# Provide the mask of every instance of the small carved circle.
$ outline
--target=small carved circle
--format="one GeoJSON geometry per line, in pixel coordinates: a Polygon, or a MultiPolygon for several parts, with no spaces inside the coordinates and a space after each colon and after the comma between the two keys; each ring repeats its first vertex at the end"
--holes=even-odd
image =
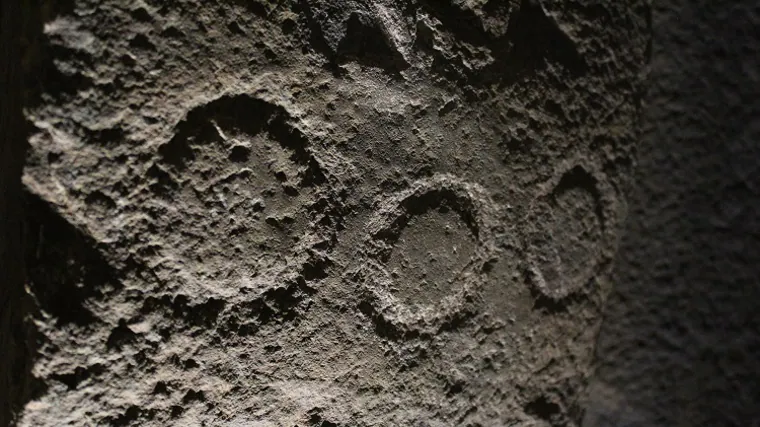
{"type": "Polygon", "coordinates": [[[361,265],[356,276],[368,294],[372,311],[385,323],[398,330],[414,331],[418,334],[432,333],[455,323],[471,312],[485,272],[496,251],[494,232],[496,213],[490,200],[482,188],[449,175],[441,175],[416,182],[411,188],[385,201],[368,224],[361,265]]]}
{"type": "Polygon", "coordinates": [[[535,200],[531,209],[528,239],[529,266],[534,285],[544,296],[557,300],[581,290],[595,275],[600,264],[608,252],[609,242],[614,240],[609,237],[609,224],[614,215],[609,201],[605,200],[605,194],[609,192],[602,180],[579,164],[564,171],[551,185],[548,192],[535,200]]]}
{"type": "Polygon", "coordinates": [[[244,281],[244,287],[270,288],[273,277],[302,275],[306,264],[315,265],[312,247],[330,241],[335,231],[324,217],[332,215],[332,189],[311,147],[307,136],[291,125],[288,111],[277,105],[245,94],[224,96],[195,108],[177,125],[175,137],[159,148],[160,159],[154,167],[156,178],[151,190],[183,209],[186,215],[178,219],[188,236],[177,241],[176,250],[183,256],[202,260],[199,275],[206,279],[244,281]],[[226,246],[220,248],[218,242],[224,242],[226,246]]]}

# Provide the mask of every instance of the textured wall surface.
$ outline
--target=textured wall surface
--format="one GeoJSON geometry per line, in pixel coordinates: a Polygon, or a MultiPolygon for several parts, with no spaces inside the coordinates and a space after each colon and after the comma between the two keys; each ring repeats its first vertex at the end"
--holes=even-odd
{"type": "Polygon", "coordinates": [[[615,297],[610,300],[598,352],[602,362],[595,404],[587,425],[603,426],[751,426],[760,423],[760,321],[760,143],[760,36],[756,30],[760,19],[760,5],[755,1],[718,2],[702,1],[662,2],[654,9],[653,54],[644,111],[644,129],[639,150],[639,163],[629,215],[615,267],[615,297]]]}
{"type": "Polygon", "coordinates": [[[40,96],[25,112],[33,127],[23,181],[28,197],[26,258],[37,332],[33,395],[18,418],[21,425],[281,425],[294,426],[431,425],[576,425],[581,416],[580,395],[588,377],[626,203],[638,126],[641,67],[645,63],[648,8],[644,1],[359,1],[119,1],[53,2],[40,10],[40,37],[33,60],[40,72],[40,96]]]}
{"type": "Polygon", "coordinates": [[[0,332],[0,426],[18,403],[24,425],[421,425],[571,425],[586,405],[585,426],[753,426],[760,417],[760,319],[757,315],[760,187],[758,7],[751,2],[676,1],[655,3],[652,18],[653,44],[646,48],[648,8],[631,2],[543,2],[543,7],[498,1],[406,2],[271,2],[233,1],[54,2],[22,14],[2,1],[3,58],[20,56],[13,38],[23,20],[33,32],[24,61],[37,71],[27,79],[29,117],[36,126],[27,174],[27,260],[39,334],[24,343],[19,206],[21,144],[19,74],[12,60],[3,61],[0,163],[0,332]],[[578,401],[606,283],[616,289],[607,305],[597,353],[600,366],[585,403],[578,401]],[[642,136],[635,135],[636,73],[651,53],[642,136]],[[575,288],[590,274],[550,252],[557,247],[576,260],[603,259],[594,282],[575,288]],[[604,229],[592,205],[612,196],[620,225],[604,229]],[[611,259],[615,241],[596,246],[606,230],[620,234],[617,256],[611,259]],[[640,157],[633,181],[625,183],[634,144],[640,157]],[[26,346],[37,345],[32,377],[26,346]],[[433,310],[424,316],[410,311],[416,304],[433,310]],[[588,336],[574,334],[588,324],[588,336]]]}

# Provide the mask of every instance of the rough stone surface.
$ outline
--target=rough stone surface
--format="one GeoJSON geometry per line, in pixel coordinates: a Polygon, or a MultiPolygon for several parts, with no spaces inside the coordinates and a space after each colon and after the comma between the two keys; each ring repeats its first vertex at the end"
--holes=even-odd
{"type": "Polygon", "coordinates": [[[705,1],[661,2],[654,7],[652,63],[648,81],[638,168],[627,221],[614,270],[615,293],[607,308],[598,351],[601,364],[588,426],[757,426],[760,419],[760,317],[757,310],[760,299],[760,242],[757,235],[760,230],[760,129],[757,118],[760,114],[760,39],[756,30],[760,17],[756,0],[724,3],[705,1]]]}
{"type": "Polygon", "coordinates": [[[625,215],[640,101],[640,73],[646,57],[649,6],[643,1],[406,1],[72,0],[39,11],[42,35],[33,63],[42,70],[40,97],[25,110],[33,129],[23,182],[28,194],[28,281],[37,333],[33,396],[17,417],[22,426],[111,425],[449,426],[576,425],[582,416],[580,396],[589,374],[604,301],[611,285],[610,268],[625,215]]]}

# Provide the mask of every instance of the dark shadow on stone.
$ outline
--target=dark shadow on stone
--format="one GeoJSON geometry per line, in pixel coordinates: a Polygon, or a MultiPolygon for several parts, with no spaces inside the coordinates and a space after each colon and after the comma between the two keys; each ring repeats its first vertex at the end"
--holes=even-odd
{"type": "MultiPolygon", "coordinates": [[[[5,309],[20,316],[10,335],[3,332],[2,339],[8,335],[15,336],[17,344],[16,362],[9,364],[17,378],[9,391],[16,400],[12,402],[16,417],[25,403],[43,394],[49,384],[34,377],[31,371],[39,347],[45,343],[46,338],[38,332],[32,323],[32,319],[48,322],[53,326],[85,330],[98,320],[88,307],[93,300],[101,300],[111,293],[119,289],[115,280],[117,273],[101,256],[92,240],[59,216],[51,206],[36,196],[21,191],[17,207],[24,210],[24,217],[18,224],[22,237],[22,249],[18,254],[22,261],[17,265],[25,271],[21,272],[23,279],[13,301],[3,302],[5,309]]],[[[80,383],[99,371],[99,365],[87,370],[78,369],[70,374],[51,375],[50,379],[59,381],[74,390],[80,383]]],[[[120,345],[126,341],[123,335],[109,337],[109,346],[120,345]]],[[[4,255],[4,261],[10,258],[4,255]]]]}
{"type": "Polygon", "coordinates": [[[526,413],[543,420],[550,421],[561,413],[561,407],[546,396],[541,395],[537,397],[526,404],[524,407],[526,413]]]}
{"type": "Polygon", "coordinates": [[[26,75],[22,77],[25,102],[33,104],[41,102],[42,93],[60,99],[72,97],[80,90],[90,87],[93,83],[91,79],[81,72],[63,72],[56,64],[56,60],[77,64],[76,69],[91,69],[93,65],[90,58],[82,53],[64,46],[53,39],[48,39],[43,32],[44,23],[53,21],[56,17],[74,14],[75,0],[69,0],[32,2],[14,0],[5,1],[19,4],[13,19],[18,22],[12,25],[18,28],[13,37],[12,44],[21,44],[20,63],[26,75]]]}
{"type": "Polygon", "coordinates": [[[53,316],[58,325],[69,324],[85,326],[97,320],[87,307],[87,299],[102,298],[104,286],[112,282],[117,275],[94,247],[94,242],[62,218],[45,202],[33,195],[25,194],[26,220],[25,241],[26,251],[27,283],[41,310],[53,316]]]}
{"type": "Polygon", "coordinates": [[[308,33],[308,37],[309,45],[315,52],[324,56],[327,61],[326,67],[334,76],[339,77],[346,73],[336,64],[336,54],[330,46],[324,32],[315,15],[315,12],[308,0],[296,0],[293,10],[301,16],[302,25],[304,30],[308,33]]]}
{"type": "MultiPolygon", "coordinates": [[[[477,87],[487,87],[495,84],[503,87],[510,86],[522,79],[532,77],[551,63],[562,67],[569,78],[576,78],[583,75],[587,69],[587,65],[575,43],[544,10],[537,0],[522,0],[518,9],[511,12],[507,32],[502,36],[496,37],[486,32],[476,15],[470,10],[466,10],[454,5],[450,1],[424,0],[422,2],[441,22],[446,29],[451,32],[460,40],[472,45],[486,47],[491,51],[495,61],[490,65],[481,70],[471,70],[459,63],[436,53],[432,46],[430,30],[423,25],[418,25],[417,32],[418,47],[433,54],[434,58],[432,71],[460,85],[471,85],[477,87]]],[[[494,7],[496,1],[489,7],[494,7]]]]}
{"type": "Polygon", "coordinates": [[[409,65],[381,27],[373,18],[359,12],[355,12],[348,19],[345,35],[339,44],[337,55],[339,63],[354,60],[365,66],[380,68],[391,75],[398,77],[399,72],[409,67],[409,65]]]}
{"type": "Polygon", "coordinates": [[[541,6],[535,0],[523,0],[519,12],[515,14],[509,25],[509,29],[503,40],[499,40],[494,50],[499,51],[498,46],[505,46],[507,50],[497,54],[497,61],[485,71],[481,84],[496,82],[503,86],[510,85],[522,77],[535,74],[538,70],[542,69],[550,62],[561,66],[566,69],[570,76],[576,77],[582,75],[586,71],[587,65],[571,38],[560,29],[556,23],[546,15],[541,6]]]}
{"type": "MultiPolygon", "coordinates": [[[[723,5],[708,1],[655,3],[653,58],[635,191],[630,199],[630,213],[615,266],[615,292],[607,311],[598,349],[600,367],[597,381],[608,386],[648,421],[639,423],[622,419],[623,415],[595,416],[585,424],[590,427],[634,425],[750,426],[760,421],[760,315],[760,121],[760,38],[756,30],[759,21],[756,2],[742,0],[723,5]]],[[[602,412],[605,396],[591,396],[591,411],[602,412]]]]}

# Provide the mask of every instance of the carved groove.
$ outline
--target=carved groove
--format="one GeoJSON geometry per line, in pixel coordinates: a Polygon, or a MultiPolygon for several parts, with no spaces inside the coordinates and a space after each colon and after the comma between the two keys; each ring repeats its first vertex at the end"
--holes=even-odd
{"type": "MultiPolygon", "coordinates": [[[[493,230],[495,214],[487,197],[479,187],[464,183],[451,176],[438,176],[415,184],[411,189],[393,198],[389,199],[370,222],[361,268],[349,276],[351,282],[360,282],[368,293],[359,305],[359,310],[372,320],[379,335],[389,339],[407,339],[431,337],[440,332],[456,329],[474,313],[474,303],[481,281],[480,275],[487,271],[495,252],[493,230]],[[436,211],[438,215],[442,210],[462,222],[467,234],[474,243],[452,272],[452,266],[445,264],[432,269],[433,288],[425,287],[416,290],[420,283],[402,280],[388,267],[395,258],[404,259],[392,254],[401,246],[400,238],[416,220],[436,211]],[[450,285],[442,286],[441,280],[448,275],[450,285]],[[421,295],[422,299],[418,303],[413,295],[421,295]],[[410,294],[403,289],[411,287],[414,292],[410,294]]],[[[425,231],[435,244],[432,248],[443,246],[438,242],[444,236],[434,237],[438,233],[448,233],[446,229],[435,227],[425,231]]],[[[460,245],[467,237],[458,235],[453,241],[460,245]]],[[[421,269],[416,267],[410,271],[415,272],[421,269]]],[[[417,252],[424,252],[417,247],[417,252]]]]}
{"type": "Polygon", "coordinates": [[[602,260],[602,249],[605,239],[605,225],[604,206],[598,180],[581,166],[574,166],[561,175],[549,194],[535,205],[532,222],[536,228],[529,241],[532,275],[532,282],[537,289],[536,302],[537,308],[544,308],[550,311],[562,311],[570,301],[562,302],[562,298],[568,298],[589,284],[602,260]]]}

